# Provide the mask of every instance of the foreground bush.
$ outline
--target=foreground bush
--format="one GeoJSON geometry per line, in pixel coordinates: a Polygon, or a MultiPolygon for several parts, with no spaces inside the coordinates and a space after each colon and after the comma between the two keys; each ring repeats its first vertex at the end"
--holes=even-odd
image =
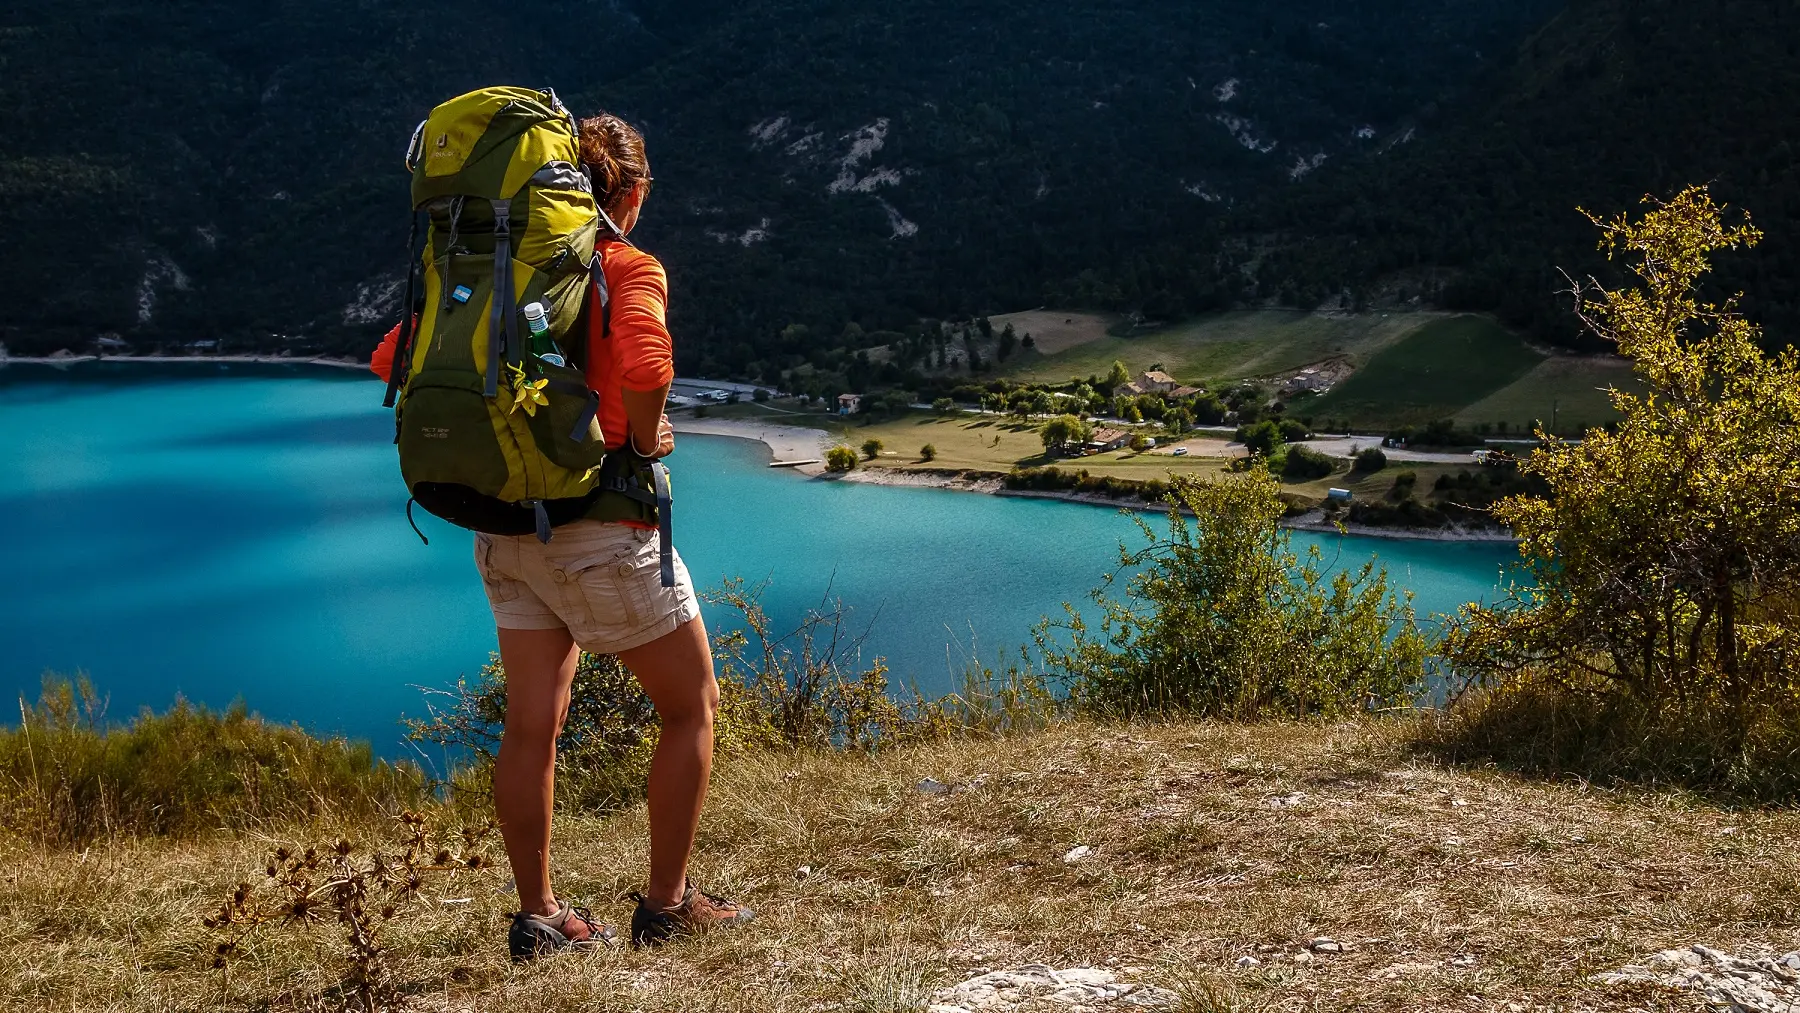
{"type": "Polygon", "coordinates": [[[1702,303],[1695,294],[1715,252],[1755,244],[1761,235],[1748,226],[1728,227],[1705,189],[1691,189],[1635,221],[1622,217],[1601,223],[1607,249],[1630,257],[1642,288],[1582,293],[1582,320],[1631,359],[1648,390],[1643,396],[1615,390],[1612,400],[1624,419],[1613,432],[1594,429],[1580,445],[1549,444],[1520,465],[1521,472],[1546,484],[1550,495],[1519,495],[1501,501],[1494,514],[1519,533],[1528,582],[1511,599],[1491,607],[1466,606],[1448,651],[1469,677],[1490,685],[1525,679],[1546,691],[1559,687],[1571,703],[1594,694],[1609,698],[1594,713],[1630,714],[1637,725],[1656,717],[1673,729],[1701,722],[1717,736],[1714,755],[1726,759],[1760,740],[1783,740],[1800,716],[1800,363],[1792,349],[1773,357],[1760,350],[1761,332],[1727,304],[1702,303]]]}
{"type": "Polygon", "coordinates": [[[1180,476],[1171,480],[1166,538],[1140,520],[1147,546],[1121,549],[1119,574],[1127,574],[1123,598],[1108,594],[1115,578],[1093,594],[1103,613],[1097,633],[1071,608],[1064,624],[1040,626],[1037,639],[1050,667],[1068,676],[1076,703],[1104,714],[1193,714],[1234,718],[1343,715],[1407,703],[1423,682],[1429,645],[1407,601],[1389,593],[1386,574],[1370,563],[1328,578],[1316,547],[1303,560],[1291,550],[1289,533],[1278,524],[1284,512],[1277,481],[1262,468],[1212,483],[1180,476]],[[1058,642],[1057,631],[1067,631],[1069,644],[1058,642]]]}
{"type": "Polygon", "coordinates": [[[0,821],[46,842],[73,844],[110,834],[188,833],[222,826],[243,827],[260,821],[350,817],[417,803],[428,796],[425,778],[416,768],[376,762],[368,744],[313,737],[297,727],[273,724],[236,706],[222,714],[181,701],[164,714],[143,713],[126,726],[107,726],[102,703],[86,680],[48,679],[38,705],[21,704],[21,725],[0,729],[0,821]]]}
{"type": "MultiPolygon", "coordinates": [[[[735,613],[744,626],[717,636],[713,648],[722,704],[715,720],[715,750],[722,757],[769,749],[847,749],[869,752],[956,735],[988,734],[1042,726],[1059,706],[1041,678],[1018,663],[996,670],[971,663],[961,691],[935,700],[891,684],[882,658],[862,663],[860,638],[847,628],[843,608],[831,602],[807,614],[793,630],[777,631],[761,604],[762,589],[734,579],[704,596],[735,613]]],[[[557,747],[557,805],[572,809],[603,810],[641,799],[660,727],[654,707],[626,668],[615,657],[581,654],[567,719],[557,747]]],[[[478,678],[437,694],[426,718],[406,720],[409,739],[450,750],[456,788],[485,795],[505,720],[505,672],[497,657],[483,668],[478,678]]]]}

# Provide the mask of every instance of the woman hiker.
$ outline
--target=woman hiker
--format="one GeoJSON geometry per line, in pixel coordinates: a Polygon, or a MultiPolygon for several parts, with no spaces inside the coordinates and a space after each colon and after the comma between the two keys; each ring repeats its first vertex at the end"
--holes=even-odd
{"type": "MultiPolygon", "coordinates": [[[[661,732],[649,775],[650,874],[631,921],[633,944],[657,945],[675,936],[750,920],[751,911],[692,886],[686,872],[711,771],[714,714],[720,700],[707,637],[689,575],[677,556],[675,588],[661,586],[655,528],[641,522],[596,519],[626,514],[603,493],[587,519],[561,526],[547,545],[530,536],[476,535],[475,558],[495,619],[506,684],[505,726],[494,773],[495,806],[521,904],[508,936],[513,959],[611,944],[614,932],[583,908],[557,897],[550,884],[549,859],[556,741],[565,720],[579,651],[616,655],[638,680],[660,716],[661,732]]],[[[608,328],[591,306],[585,373],[590,387],[601,396],[601,423],[610,450],[626,448],[646,458],[663,458],[673,450],[673,432],[663,411],[673,374],[672,340],[665,322],[667,280],[661,263],[623,239],[636,225],[653,182],[641,133],[615,115],[603,114],[579,122],[581,156],[592,177],[596,200],[618,230],[596,244],[612,302],[608,328]]],[[[396,326],[372,356],[371,369],[386,377],[400,335],[396,326]]]]}

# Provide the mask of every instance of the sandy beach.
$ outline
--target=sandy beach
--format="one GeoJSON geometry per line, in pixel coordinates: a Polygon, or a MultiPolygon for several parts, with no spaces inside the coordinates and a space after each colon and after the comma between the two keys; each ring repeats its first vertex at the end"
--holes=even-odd
{"type": "Polygon", "coordinates": [[[697,418],[683,414],[670,417],[675,433],[721,436],[760,441],[768,447],[772,455],[772,462],[795,461],[816,461],[820,463],[799,466],[793,469],[804,474],[815,475],[823,473],[822,459],[833,442],[829,434],[815,429],[744,420],[697,418]]]}
{"type": "MultiPolygon", "coordinates": [[[[936,488],[1021,498],[1050,499],[1108,508],[1162,512],[1162,504],[1132,499],[1116,499],[1096,494],[1049,490],[1011,490],[1004,487],[1003,476],[992,472],[865,467],[841,476],[839,480],[889,486],[936,488]]],[[[1518,539],[1507,533],[1490,529],[1449,528],[1445,529],[1388,528],[1346,524],[1343,533],[1354,536],[1425,541],[1498,543],[1513,543],[1518,539]]],[[[1283,521],[1283,526],[1296,530],[1325,534],[1340,533],[1337,525],[1324,521],[1322,510],[1283,521]]]]}

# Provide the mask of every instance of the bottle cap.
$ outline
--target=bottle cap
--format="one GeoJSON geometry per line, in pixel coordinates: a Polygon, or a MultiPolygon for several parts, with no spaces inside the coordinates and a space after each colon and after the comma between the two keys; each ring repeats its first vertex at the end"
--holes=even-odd
{"type": "Polygon", "coordinates": [[[539,302],[534,301],[522,307],[522,312],[525,318],[529,321],[539,321],[544,319],[547,315],[545,307],[539,302]]]}

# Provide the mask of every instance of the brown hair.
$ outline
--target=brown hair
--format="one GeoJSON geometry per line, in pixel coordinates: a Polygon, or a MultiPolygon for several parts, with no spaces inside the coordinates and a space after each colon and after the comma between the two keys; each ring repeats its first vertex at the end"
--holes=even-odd
{"type": "Polygon", "coordinates": [[[581,159],[591,172],[596,201],[610,213],[615,210],[620,199],[639,182],[650,178],[650,170],[646,155],[643,137],[638,130],[613,114],[602,112],[594,116],[580,120],[578,126],[581,159]]]}

